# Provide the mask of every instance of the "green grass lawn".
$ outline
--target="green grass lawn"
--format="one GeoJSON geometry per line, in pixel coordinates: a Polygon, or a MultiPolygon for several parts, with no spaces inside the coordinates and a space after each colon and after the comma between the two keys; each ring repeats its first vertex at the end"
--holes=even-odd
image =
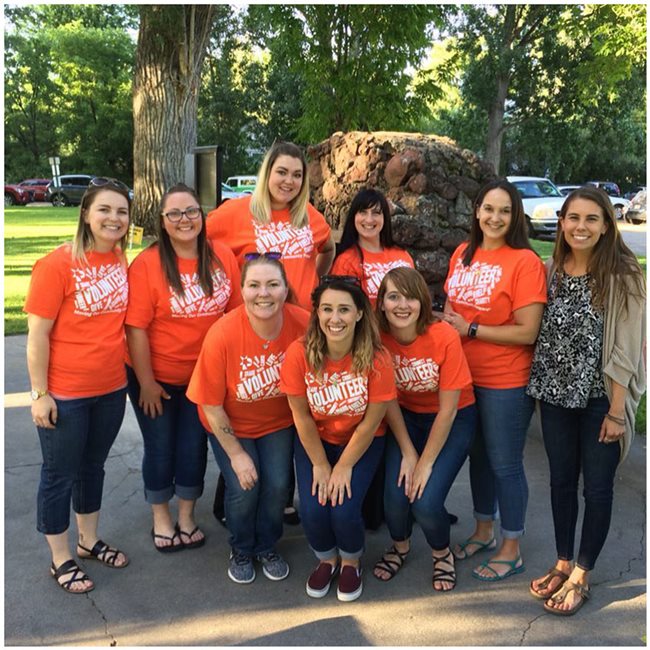
{"type": "MultiPolygon", "coordinates": [[[[44,207],[35,208],[18,207],[4,209],[5,259],[4,297],[5,301],[5,335],[27,333],[27,319],[22,309],[28,288],[31,271],[35,261],[66,241],[71,241],[75,231],[79,212],[79,207],[64,208],[44,207]]],[[[532,240],[533,247],[544,261],[552,255],[554,243],[550,241],[532,240]]],[[[637,432],[646,433],[646,399],[644,394],[637,416],[637,432]]],[[[130,260],[140,251],[142,247],[135,247],[127,254],[130,260]]],[[[645,270],[646,258],[638,258],[645,270]]]]}

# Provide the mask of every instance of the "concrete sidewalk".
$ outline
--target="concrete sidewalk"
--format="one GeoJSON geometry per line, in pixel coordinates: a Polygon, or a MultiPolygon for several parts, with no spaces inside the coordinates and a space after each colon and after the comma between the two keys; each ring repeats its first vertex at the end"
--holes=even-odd
{"type": "MultiPolygon", "coordinates": [[[[638,439],[617,478],[612,527],[592,579],[592,598],[573,619],[546,615],[540,603],[528,594],[528,581],[544,573],[554,560],[554,542],[549,499],[548,465],[535,419],[531,428],[525,456],[530,492],[526,535],[521,543],[527,571],[497,584],[481,583],[470,576],[478,558],[458,563],[458,586],[452,593],[440,594],[432,592],[430,552],[419,529],[414,532],[411,553],[403,570],[390,583],[382,584],[371,575],[371,568],[389,542],[386,526],[367,535],[364,594],[354,603],[338,603],[334,589],[323,600],[312,600],[305,594],[304,583],[315,562],[300,527],[287,527],[278,548],[292,566],[288,580],[273,584],[260,573],[252,585],[239,586],[227,579],[228,533],[213,519],[211,508],[218,470],[210,457],[205,492],[197,507],[197,519],[209,539],[203,548],[165,556],[153,550],[150,536],[151,516],[143,497],[141,470],[142,443],[131,407],[108,460],[100,536],[128,552],[132,563],[124,570],[113,570],[92,562],[82,563],[95,581],[97,589],[84,596],[66,595],[48,574],[49,554],[45,542],[35,529],[36,496],[41,460],[38,438],[29,414],[29,383],[25,366],[25,336],[5,338],[5,645],[108,645],[131,646],[139,645],[428,646],[645,646],[646,632],[646,577],[645,538],[646,483],[645,439],[638,439]]],[[[452,542],[461,541],[473,530],[467,463],[459,475],[448,500],[448,508],[460,516],[460,523],[452,528],[452,542]]]]}

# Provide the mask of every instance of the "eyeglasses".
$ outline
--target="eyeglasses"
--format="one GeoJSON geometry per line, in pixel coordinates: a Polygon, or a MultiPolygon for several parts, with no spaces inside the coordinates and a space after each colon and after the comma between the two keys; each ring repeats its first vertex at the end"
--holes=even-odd
{"type": "Polygon", "coordinates": [[[282,258],[282,253],[277,251],[271,251],[263,253],[254,252],[246,253],[244,256],[245,261],[252,261],[257,259],[262,258],[278,261],[282,258]]]}
{"type": "Polygon", "coordinates": [[[163,216],[167,218],[171,223],[179,223],[184,215],[190,220],[194,220],[198,218],[201,214],[201,209],[198,207],[191,207],[183,210],[174,209],[164,213],[163,212],[163,216]]]}
{"type": "Polygon", "coordinates": [[[114,178],[106,177],[95,177],[90,180],[89,185],[97,187],[112,186],[126,192],[130,192],[128,186],[122,182],[114,178]]]}
{"type": "Polygon", "coordinates": [[[340,282],[353,285],[359,287],[361,287],[360,279],[356,276],[350,275],[324,275],[320,277],[320,285],[324,285],[331,284],[335,282],[340,282]]]}

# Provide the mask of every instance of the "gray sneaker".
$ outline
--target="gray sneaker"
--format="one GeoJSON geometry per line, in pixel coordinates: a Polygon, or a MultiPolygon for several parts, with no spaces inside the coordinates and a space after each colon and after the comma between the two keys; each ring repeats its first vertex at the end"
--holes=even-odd
{"type": "Polygon", "coordinates": [[[265,576],[272,581],[279,581],[285,579],[289,574],[289,567],[287,563],[279,554],[274,551],[270,551],[262,555],[258,555],[257,558],[262,564],[262,569],[265,576]]]}
{"type": "Polygon", "coordinates": [[[239,552],[232,550],[230,556],[230,563],[228,571],[228,575],[230,579],[239,584],[248,584],[255,580],[256,574],[252,558],[249,556],[239,552]]]}

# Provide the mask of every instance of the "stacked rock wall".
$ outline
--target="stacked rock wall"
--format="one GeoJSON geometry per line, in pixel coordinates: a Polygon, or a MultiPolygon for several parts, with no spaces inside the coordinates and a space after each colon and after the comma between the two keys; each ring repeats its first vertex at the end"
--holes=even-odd
{"type": "Polygon", "coordinates": [[[450,256],[456,246],[467,238],[472,216],[472,204],[481,186],[495,177],[491,165],[481,160],[472,151],[460,149],[452,140],[440,136],[395,132],[338,132],[326,140],[308,149],[310,186],[313,203],[325,216],[334,229],[342,229],[352,197],[363,187],[375,188],[385,193],[393,210],[392,226],[396,243],[409,250],[435,296],[441,296],[450,256]]]}

